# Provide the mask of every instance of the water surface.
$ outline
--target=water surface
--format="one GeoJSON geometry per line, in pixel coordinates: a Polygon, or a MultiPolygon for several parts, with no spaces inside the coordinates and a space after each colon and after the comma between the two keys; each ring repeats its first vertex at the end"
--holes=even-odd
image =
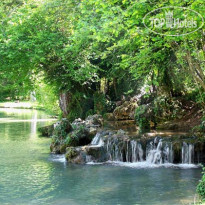
{"type": "Polygon", "coordinates": [[[188,169],[157,167],[159,168],[142,168],[138,167],[105,164],[99,165],[72,165],[65,163],[62,157],[51,155],[49,149],[50,139],[40,137],[37,128],[49,124],[49,116],[40,111],[32,110],[4,109],[0,109],[0,204],[3,205],[25,205],[29,204],[74,205],[97,204],[101,205],[124,204],[128,205],[133,204],[157,204],[168,205],[189,204],[194,201],[194,198],[196,186],[201,176],[201,169],[188,169]]]}

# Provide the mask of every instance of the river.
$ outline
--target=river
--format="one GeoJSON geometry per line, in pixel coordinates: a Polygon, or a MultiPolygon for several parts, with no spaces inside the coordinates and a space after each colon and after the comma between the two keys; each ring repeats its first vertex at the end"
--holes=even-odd
{"type": "Polygon", "coordinates": [[[34,110],[8,109],[0,108],[0,205],[28,205],[32,204],[59,205],[92,205],[96,204],[101,205],[125,205],[137,204],[150,205],[170,205],[189,204],[194,201],[195,192],[198,181],[201,177],[201,168],[190,168],[186,169],[177,167],[173,168],[160,167],[154,168],[124,166],[121,164],[76,165],[67,164],[61,156],[56,156],[51,154],[49,149],[50,139],[40,137],[37,128],[52,123],[50,117],[43,112],[34,110]]]}

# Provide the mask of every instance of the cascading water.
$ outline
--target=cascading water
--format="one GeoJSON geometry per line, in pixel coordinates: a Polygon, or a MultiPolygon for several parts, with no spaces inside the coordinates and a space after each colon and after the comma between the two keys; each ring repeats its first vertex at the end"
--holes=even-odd
{"type": "MultiPolygon", "coordinates": [[[[115,139],[108,139],[106,147],[107,151],[107,153],[109,160],[114,161],[123,161],[123,152],[124,144],[120,143],[117,138],[115,139]]],[[[126,153],[126,158],[128,158],[127,155],[126,153]]]]}
{"type": "Polygon", "coordinates": [[[158,145],[155,141],[154,139],[154,142],[150,142],[150,147],[147,147],[146,161],[150,163],[158,164],[162,164],[163,151],[162,150],[162,140],[160,139],[158,143],[158,145]]]}
{"type": "Polygon", "coordinates": [[[126,162],[130,162],[134,163],[139,162],[145,162],[148,164],[158,164],[175,163],[190,164],[194,163],[194,145],[184,142],[180,146],[180,144],[173,143],[170,141],[166,141],[160,138],[161,137],[156,137],[149,141],[142,141],[126,138],[119,138],[118,136],[110,138],[108,134],[106,138],[103,133],[97,133],[93,139],[91,143],[90,147],[99,147],[104,156],[110,161],[126,162]]]}
{"type": "MultiPolygon", "coordinates": [[[[110,138],[106,141],[105,146],[106,152],[107,150],[108,159],[111,161],[132,162],[145,162],[149,164],[156,164],[173,163],[174,161],[174,155],[173,146],[172,142],[168,142],[164,141],[158,137],[157,137],[153,140],[152,140],[144,146],[145,148],[143,152],[143,147],[141,142],[140,141],[132,140],[121,140],[117,138],[110,138]]],[[[182,155],[181,162],[181,163],[185,164],[189,164],[193,163],[194,145],[183,142],[181,150],[182,155]]]]}
{"type": "Polygon", "coordinates": [[[194,145],[190,144],[188,144],[185,142],[183,142],[182,149],[182,163],[185,164],[191,164],[193,162],[194,154],[194,145]]]}
{"type": "Polygon", "coordinates": [[[155,138],[153,142],[152,140],[150,143],[151,144],[147,146],[146,153],[146,161],[150,163],[158,164],[167,163],[173,163],[173,155],[172,144],[167,142],[163,142],[162,139],[155,138]]]}
{"type": "Polygon", "coordinates": [[[102,139],[101,140],[101,136],[100,133],[97,133],[93,139],[91,143],[91,146],[99,146],[100,147],[104,145],[104,143],[102,139]]]}
{"type": "Polygon", "coordinates": [[[129,143],[131,144],[132,162],[137,162],[141,161],[139,162],[143,161],[143,152],[142,145],[139,143],[133,140],[129,143]]]}

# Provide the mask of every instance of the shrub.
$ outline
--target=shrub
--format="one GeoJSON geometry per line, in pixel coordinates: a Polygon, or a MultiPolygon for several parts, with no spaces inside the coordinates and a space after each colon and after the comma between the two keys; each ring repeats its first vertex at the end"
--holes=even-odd
{"type": "Polygon", "coordinates": [[[64,143],[68,146],[82,146],[90,143],[92,139],[92,138],[89,134],[86,128],[83,125],[75,129],[67,135],[67,136],[64,141],[64,143]]]}
{"type": "Polygon", "coordinates": [[[202,171],[203,175],[202,178],[199,183],[197,187],[197,193],[198,193],[200,198],[202,202],[205,202],[205,166],[203,169],[203,173],[202,171]]]}
{"type": "Polygon", "coordinates": [[[143,105],[139,106],[136,110],[135,115],[135,119],[140,129],[141,130],[145,130],[150,129],[150,122],[149,122],[151,117],[149,115],[148,111],[149,107],[146,105],[143,105]]]}
{"type": "Polygon", "coordinates": [[[104,94],[99,92],[95,92],[94,97],[94,113],[100,114],[103,115],[106,111],[106,99],[104,94]]]}
{"type": "Polygon", "coordinates": [[[66,138],[68,133],[72,130],[72,126],[71,125],[67,119],[63,118],[56,126],[53,132],[52,140],[52,144],[53,142],[56,146],[57,145],[64,143],[64,141],[66,138]]]}

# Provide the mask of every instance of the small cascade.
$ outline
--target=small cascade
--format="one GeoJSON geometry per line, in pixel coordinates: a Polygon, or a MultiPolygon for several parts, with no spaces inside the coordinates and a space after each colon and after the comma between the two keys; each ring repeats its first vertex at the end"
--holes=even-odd
{"type": "Polygon", "coordinates": [[[133,140],[129,143],[131,144],[132,162],[139,162],[143,161],[143,152],[142,145],[139,143],[133,140]]]}
{"type": "Polygon", "coordinates": [[[91,145],[98,145],[98,144],[100,140],[100,133],[97,133],[93,139],[91,143],[91,145]]]}
{"type": "Polygon", "coordinates": [[[173,163],[173,155],[172,144],[167,142],[163,142],[162,139],[155,138],[153,142],[152,140],[148,146],[147,145],[146,154],[146,161],[150,163],[158,164],[169,163],[173,163]]]}
{"type": "MultiPolygon", "coordinates": [[[[108,139],[106,147],[108,156],[108,159],[112,161],[123,161],[123,152],[124,144],[122,144],[118,141],[117,137],[116,139],[108,139]]],[[[126,158],[128,158],[127,156],[126,158]]]]}
{"type": "Polygon", "coordinates": [[[185,142],[183,142],[182,149],[182,163],[185,164],[189,164],[193,163],[194,155],[194,145],[192,144],[188,144],[185,142]]]}
{"type": "Polygon", "coordinates": [[[105,145],[104,147],[106,151],[108,160],[113,161],[130,162],[134,163],[139,162],[145,162],[149,164],[159,164],[172,163],[175,161],[174,160],[179,162],[177,163],[188,164],[194,163],[194,145],[183,142],[180,150],[181,154],[181,157],[177,155],[178,153],[174,153],[174,145],[169,141],[165,141],[159,137],[157,137],[150,141],[146,143],[142,146],[142,142],[136,140],[132,140],[126,139],[127,140],[120,139],[116,137],[117,138],[108,138],[106,142],[105,140],[105,145]]]}
{"type": "Polygon", "coordinates": [[[156,140],[153,141],[155,142],[150,142],[150,146],[148,146],[146,152],[147,152],[146,157],[147,155],[146,160],[147,162],[157,164],[162,164],[163,151],[162,150],[162,140],[160,139],[157,145],[156,140]]]}
{"type": "Polygon", "coordinates": [[[91,143],[91,146],[99,146],[100,147],[104,145],[104,143],[102,139],[101,138],[101,134],[99,133],[97,133],[93,139],[91,143]]]}

